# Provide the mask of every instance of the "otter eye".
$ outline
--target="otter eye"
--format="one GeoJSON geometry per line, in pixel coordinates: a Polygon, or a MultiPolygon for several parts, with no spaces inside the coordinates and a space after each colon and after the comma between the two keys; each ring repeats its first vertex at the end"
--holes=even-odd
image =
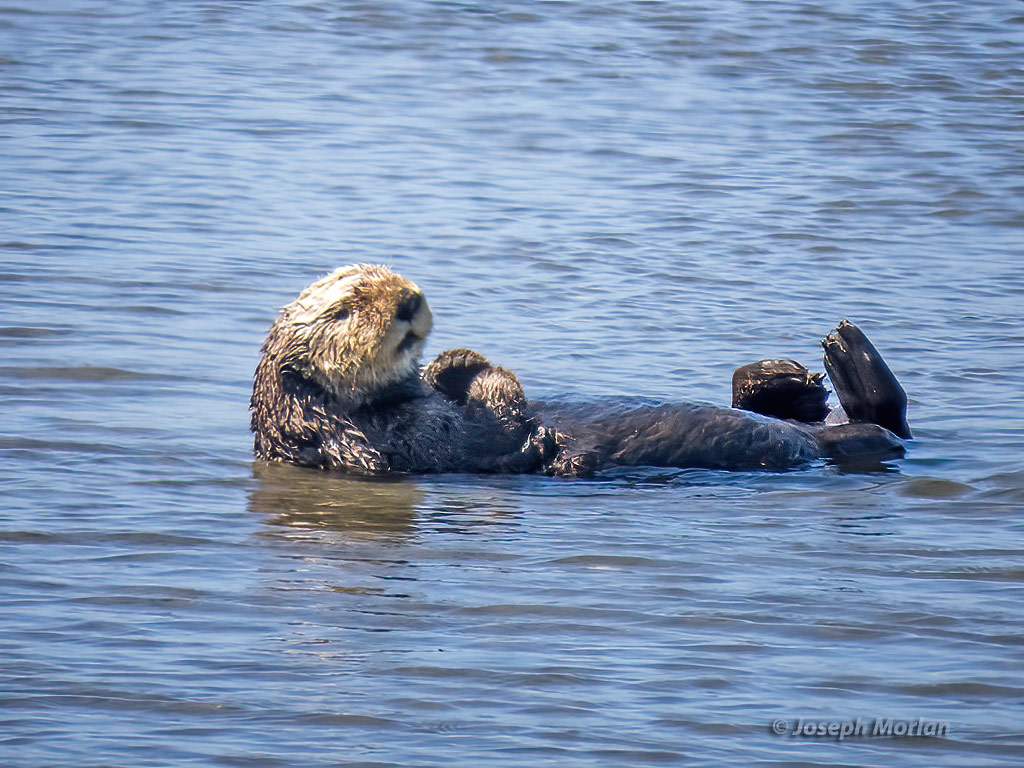
{"type": "Polygon", "coordinates": [[[331,317],[334,320],[343,321],[347,319],[350,315],[350,311],[348,307],[342,306],[344,307],[338,307],[333,310],[331,317]]]}

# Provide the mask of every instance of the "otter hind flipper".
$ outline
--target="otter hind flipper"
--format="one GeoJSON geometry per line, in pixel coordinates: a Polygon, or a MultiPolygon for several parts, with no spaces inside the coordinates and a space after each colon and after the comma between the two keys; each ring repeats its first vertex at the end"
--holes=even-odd
{"type": "Polygon", "coordinates": [[[902,387],[878,351],[859,328],[844,319],[837,328],[823,339],[824,364],[843,408],[852,422],[865,422],[881,426],[901,438],[911,438],[912,434],[906,419],[907,397],[902,387]]]}
{"type": "Polygon", "coordinates": [[[827,405],[828,391],[822,382],[823,374],[809,372],[807,368],[795,361],[782,359],[768,359],[742,366],[734,372],[732,382],[732,407],[781,419],[790,419],[807,423],[820,422],[830,413],[827,405]]]}

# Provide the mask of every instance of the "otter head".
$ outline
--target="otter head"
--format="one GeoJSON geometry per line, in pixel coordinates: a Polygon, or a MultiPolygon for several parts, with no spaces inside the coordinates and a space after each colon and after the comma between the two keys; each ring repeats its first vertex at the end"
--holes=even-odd
{"type": "Polygon", "coordinates": [[[339,269],[311,284],[296,300],[284,307],[271,329],[264,347],[265,356],[274,358],[279,371],[289,370],[316,383],[347,406],[354,407],[371,402],[388,387],[418,374],[418,359],[432,326],[432,315],[423,294],[416,285],[380,265],[354,265],[339,269]]]}

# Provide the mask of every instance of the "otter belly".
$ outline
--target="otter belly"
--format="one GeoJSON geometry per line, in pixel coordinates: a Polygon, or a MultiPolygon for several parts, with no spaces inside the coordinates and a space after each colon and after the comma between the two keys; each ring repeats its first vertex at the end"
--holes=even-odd
{"type": "Polygon", "coordinates": [[[474,472],[527,473],[540,471],[547,455],[554,451],[554,446],[548,444],[547,432],[531,422],[508,424],[491,417],[490,412],[479,412],[453,402],[436,393],[426,393],[415,398],[387,405],[363,408],[351,414],[350,419],[385,460],[389,471],[408,473],[474,472]]]}
{"type": "Polygon", "coordinates": [[[362,432],[372,446],[381,453],[387,462],[389,472],[427,473],[467,471],[464,419],[459,409],[438,395],[427,395],[382,407],[368,407],[352,413],[349,418],[362,432]]]}

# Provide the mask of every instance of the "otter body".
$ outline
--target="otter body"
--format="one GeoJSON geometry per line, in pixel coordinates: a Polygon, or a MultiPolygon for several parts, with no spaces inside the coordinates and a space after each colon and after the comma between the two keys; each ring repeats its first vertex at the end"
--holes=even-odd
{"type": "Polygon", "coordinates": [[[420,372],[418,360],[433,320],[420,288],[383,267],[362,265],[343,268],[315,282],[282,311],[268,333],[256,371],[251,406],[256,458],[360,474],[451,472],[543,473],[562,476],[587,476],[608,465],[692,467],[723,469],[788,469],[824,457],[902,455],[902,442],[879,422],[909,437],[903,412],[907,398],[876,350],[856,327],[846,322],[825,340],[826,362],[847,413],[865,414],[863,423],[826,425],[822,378],[791,361],[764,361],[736,370],[733,408],[685,404],[609,409],[596,413],[592,406],[528,405],[517,377],[468,349],[449,350],[420,372]]]}
{"type": "Polygon", "coordinates": [[[538,409],[544,421],[557,429],[565,442],[563,453],[556,458],[554,475],[585,476],[597,468],[612,466],[649,466],[735,470],[782,470],[800,467],[820,458],[884,460],[904,455],[904,447],[896,436],[878,425],[865,423],[830,425],[823,423],[804,424],[726,407],[682,403],[657,406],[641,406],[594,416],[592,406],[584,412],[580,409],[539,404],[538,409]],[[583,454],[582,470],[556,468],[575,454],[583,454]]]}

